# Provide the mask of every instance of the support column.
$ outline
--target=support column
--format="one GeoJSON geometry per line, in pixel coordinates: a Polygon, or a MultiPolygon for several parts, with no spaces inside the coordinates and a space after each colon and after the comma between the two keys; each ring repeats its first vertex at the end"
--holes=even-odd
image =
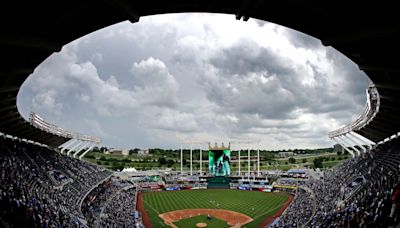
{"type": "Polygon", "coordinates": [[[359,150],[354,146],[350,143],[349,143],[348,139],[347,141],[343,135],[338,137],[341,139],[342,139],[342,140],[346,145],[350,147],[357,152],[357,155],[360,156],[361,152],[360,150],[359,150]]]}
{"type": "Polygon", "coordinates": [[[337,141],[341,138],[338,137],[334,137],[336,138],[332,138],[335,142],[341,145],[343,149],[344,149],[351,154],[354,159],[355,155],[354,152],[348,149],[344,143],[337,141]]]}
{"type": "Polygon", "coordinates": [[[180,167],[181,165],[180,169],[181,167],[180,172],[182,176],[183,174],[183,149],[181,144],[180,149],[180,162],[181,160],[180,167]]]}
{"type": "Polygon", "coordinates": [[[360,141],[366,144],[369,148],[371,150],[376,143],[372,141],[367,138],[362,136],[359,134],[354,132],[350,132],[351,136],[352,135],[360,141]]]}
{"type": "Polygon", "coordinates": [[[88,142],[84,144],[76,150],[76,151],[73,155],[74,158],[76,158],[76,155],[83,149],[89,145],[90,145],[91,142],[88,142]]]}
{"type": "Polygon", "coordinates": [[[72,148],[69,150],[68,149],[67,156],[70,156],[71,151],[72,152],[80,146],[81,146],[83,142],[82,141],[78,141],[78,144],[77,144],[72,148]]]}
{"type": "Polygon", "coordinates": [[[65,148],[63,147],[70,145],[68,144],[72,144],[75,140],[76,139],[71,139],[58,146],[58,148],[65,148]]]}
{"type": "Polygon", "coordinates": [[[258,148],[257,153],[257,175],[259,178],[260,174],[260,151],[258,148]]]}
{"type": "Polygon", "coordinates": [[[360,146],[364,146],[362,147],[366,149],[364,150],[367,151],[373,148],[372,147],[372,146],[367,143],[359,138],[355,133],[353,135],[353,132],[349,132],[348,135],[352,136],[353,141],[358,142],[356,143],[360,146]]]}
{"type": "Polygon", "coordinates": [[[200,175],[202,175],[202,147],[200,144],[200,150],[199,148],[200,152],[200,175]]]}
{"type": "Polygon", "coordinates": [[[192,171],[193,173],[192,164],[192,144],[190,144],[190,176],[194,175],[193,174],[192,171]]]}
{"type": "Polygon", "coordinates": [[[355,138],[352,138],[350,134],[345,134],[344,137],[345,137],[351,142],[356,144],[354,145],[357,145],[361,148],[364,153],[367,151],[367,148],[365,147],[354,139],[355,138]]]}
{"type": "Polygon", "coordinates": [[[69,147],[64,147],[61,151],[62,154],[66,154],[70,149],[75,147],[76,145],[80,143],[81,142],[77,139],[75,139],[74,142],[69,145],[67,146],[69,147]]]}
{"type": "Polygon", "coordinates": [[[69,142],[65,144],[67,145],[63,146],[63,147],[60,152],[62,155],[64,151],[77,142],[77,140],[73,139],[69,140],[71,141],[67,141],[69,142]]]}
{"type": "Polygon", "coordinates": [[[238,176],[242,175],[241,174],[241,167],[240,164],[241,166],[240,161],[240,155],[241,149],[239,149],[238,152],[238,176]]]}
{"type": "Polygon", "coordinates": [[[250,166],[250,149],[248,149],[248,177],[250,180],[250,169],[251,171],[250,166]]]}
{"type": "Polygon", "coordinates": [[[86,156],[84,155],[93,149],[93,148],[96,144],[97,143],[93,143],[90,147],[79,156],[80,161],[82,158],[82,157],[86,156]]]}

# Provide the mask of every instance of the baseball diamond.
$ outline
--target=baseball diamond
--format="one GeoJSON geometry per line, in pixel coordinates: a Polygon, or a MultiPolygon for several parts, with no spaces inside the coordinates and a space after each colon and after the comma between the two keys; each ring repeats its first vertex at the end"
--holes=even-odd
{"type": "MultiPolygon", "coordinates": [[[[169,226],[176,227],[177,222],[184,219],[187,221],[191,217],[195,218],[198,224],[198,215],[210,215],[226,222],[231,226],[236,226],[240,223],[239,227],[257,227],[264,223],[279,212],[284,210],[286,205],[291,201],[291,195],[284,193],[268,193],[256,191],[230,190],[212,189],[206,190],[191,190],[171,191],[143,193],[139,196],[138,209],[143,211],[144,217],[148,216],[152,227],[169,226]],[[174,211],[174,216],[169,216],[167,222],[165,218],[174,211]],[[242,217],[245,219],[236,221],[235,219],[242,217]],[[141,204],[145,208],[140,208],[141,204]]],[[[209,224],[208,220],[200,220],[203,222],[209,224]]],[[[209,225],[206,227],[213,227],[209,225]]]]}

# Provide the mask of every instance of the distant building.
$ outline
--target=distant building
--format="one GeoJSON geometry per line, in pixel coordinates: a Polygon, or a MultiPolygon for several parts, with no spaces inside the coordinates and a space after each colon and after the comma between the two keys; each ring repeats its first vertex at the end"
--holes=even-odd
{"type": "Polygon", "coordinates": [[[335,144],[333,148],[333,152],[343,152],[343,147],[339,144],[335,144]]]}
{"type": "Polygon", "coordinates": [[[108,152],[108,154],[117,155],[129,155],[129,150],[127,149],[117,149],[111,148],[108,152]]]}
{"type": "Polygon", "coordinates": [[[138,151],[138,155],[141,156],[148,156],[149,154],[149,149],[141,149],[139,150],[138,151]]]}
{"type": "Polygon", "coordinates": [[[291,157],[289,156],[294,156],[294,152],[279,152],[278,155],[278,157],[282,158],[291,157]]]}

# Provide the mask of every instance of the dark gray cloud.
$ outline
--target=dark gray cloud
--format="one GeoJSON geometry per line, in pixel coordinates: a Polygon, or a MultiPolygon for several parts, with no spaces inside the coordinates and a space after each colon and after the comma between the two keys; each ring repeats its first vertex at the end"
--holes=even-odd
{"type": "MultiPolygon", "coordinates": [[[[328,49],[327,59],[333,62],[335,73],[341,75],[334,75],[318,67],[317,63],[306,61],[304,67],[312,69],[303,76],[298,70],[298,66],[292,65],[287,56],[281,56],[270,48],[266,48],[248,40],[241,40],[232,46],[216,53],[211,59],[210,64],[218,72],[215,77],[209,77],[209,72],[205,72],[206,75],[202,81],[206,90],[208,99],[216,103],[224,109],[233,112],[239,112],[262,115],[266,118],[276,118],[280,119],[291,118],[294,110],[303,109],[310,113],[328,113],[339,110],[359,109],[365,101],[364,91],[367,85],[362,74],[355,65],[348,61],[339,53],[331,53],[333,49],[328,49]],[[310,85],[302,83],[304,77],[314,79],[314,84],[310,85]],[[339,85],[331,84],[338,79],[339,85]],[[240,92],[232,92],[233,88],[240,92]]],[[[323,48],[319,45],[318,49],[323,48]]]]}

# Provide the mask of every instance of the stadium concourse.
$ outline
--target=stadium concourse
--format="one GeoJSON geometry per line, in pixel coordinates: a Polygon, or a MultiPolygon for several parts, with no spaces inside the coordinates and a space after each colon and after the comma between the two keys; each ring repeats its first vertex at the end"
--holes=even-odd
{"type": "Polygon", "coordinates": [[[123,224],[141,226],[140,218],[134,210],[137,184],[112,177],[113,172],[74,158],[89,143],[97,143],[96,139],[73,135],[65,135],[48,126],[41,127],[23,119],[17,110],[16,99],[20,86],[40,63],[67,43],[103,27],[126,20],[136,23],[142,16],[180,12],[209,12],[233,14],[238,19],[248,20],[250,17],[278,23],[320,38],[325,45],[331,45],[355,62],[369,77],[373,83],[367,93],[369,97],[365,111],[356,121],[331,133],[329,137],[337,141],[355,156],[331,170],[324,171],[320,177],[299,182],[302,188],[292,192],[295,196],[293,202],[282,215],[274,220],[269,226],[274,227],[393,227],[399,225],[399,197],[400,143],[398,137],[400,129],[400,86],[398,58],[400,33],[398,9],[394,3],[384,2],[362,2],[335,1],[314,3],[306,1],[243,1],[239,0],[213,1],[124,1],[113,2],[97,1],[77,1],[71,0],[60,6],[58,2],[51,1],[31,2],[9,2],[0,15],[2,31],[0,45],[4,57],[1,63],[0,105],[0,164],[0,224],[4,227],[85,227],[85,221],[93,222],[99,226],[119,227],[123,224]],[[62,143],[68,149],[67,154],[57,150],[62,143]],[[71,138],[75,141],[66,145],[71,138]]]}

